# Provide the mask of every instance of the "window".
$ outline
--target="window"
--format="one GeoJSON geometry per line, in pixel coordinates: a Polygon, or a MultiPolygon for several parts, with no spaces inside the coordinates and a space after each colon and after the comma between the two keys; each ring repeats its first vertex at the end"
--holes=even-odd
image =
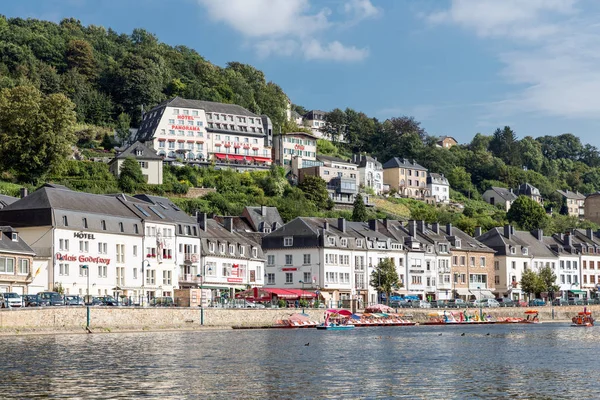
{"type": "Polygon", "coordinates": [[[291,255],[287,254],[289,255],[285,255],[285,265],[293,265],[293,255],[291,255]]]}
{"type": "Polygon", "coordinates": [[[252,250],[252,256],[253,258],[257,258],[258,256],[258,249],[255,247],[253,247],[252,250]]]}
{"type": "Polygon", "coordinates": [[[172,279],[172,271],[168,270],[169,271],[163,271],[163,285],[171,285],[172,279]]]}
{"type": "Polygon", "coordinates": [[[494,266],[495,270],[499,270],[500,268],[499,261],[494,261],[494,266]]]}
{"type": "Polygon", "coordinates": [[[104,220],[101,221],[101,226],[102,230],[106,230],[106,221],[104,220]]]}
{"type": "Polygon", "coordinates": [[[356,242],[356,246],[360,248],[361,246],[362,248],[362,239],[357,239],[356,242]]]}
{"type": "Polygon", "coordinates": [[[528,255],[528,248],[522,248],[522,251],[523,255],[528,255]]]}
{"type": "Polygon", "coordinates": [[[155,283],[156,275],[156,271],[154,270],[146,270],[146,284],[149,285],[154,285],[155,283]]]}
{"type": "Polygon", "coordinates": [[[79,276],[82,277],[87,277],[88,275],[88,268],[86,266],[80,265],[79,268],[79,276]]]}
{"type": "Polygon", "coordinates": [[[225,252],[225,245],[223,244],[219,244],[219,252],[222,254],[226,253],[225,252]]]}
{"type": "Polygon", "coordinates": [[[107,254],[107,243],[103,243],[99,242],[98,245],[98,253],[101,254],[107,254]]]}
{"type": "Polygon", "coordinates": [[[347,240],[346,238],[342,238],[340,242],[342,247],[347,247],[347,240]]]}
{"type": "Polygon", "coordinates": [[[453,259],[453,265],[458,265],[458,256],[453,256],[452,261],[453,259]]]}
{"type": "Polygon", "coordinates": [[[513,246],[511,246],[510,249],[510,253],[512,254],[516,254],[516,248],[513,246]]]}
{"type": "Polygon", "coordinates": [[[475,257],[470,257],[470,266],[475,266],[475,257]]]}
{"type": "Polygon", "coordinates": [[[106,278],[107,276],[107,266],[99,265],[98,268],[98,277],[101,278],[106,278]]]}
{"type": "Polygon", "coordinates": [[[116,262],[119,263],[125,263],[125,245],[123,244],[116,244],[116,262]]]}
{"type": "Polygon", "coordinates": [[[69,239],[59,239],[59,250],[68,251],[69,249],[69,239]]]}
{"type": "Polygon", "coordinates": [[[133,268],[133,279],[137,279],[138,277],[137,270],[138,272],[137,268],[133,268]]]}
{"type": "MultiPolygon", "coordinates": [[[[59,264],[59,275],[62,276],[68,276],[69,274],[69,264],[61,264],[63,263],[59,264]]],[[[81,274],[80,275],[81,277],[81,274]]]]}
{"type": "Polygon", "coordinates": [[[309,254],[304,254],[303,257],[303,264],[306,265],[310,264],[311,262],[311,255],[309,254]]]}
{"type": "Polygon", "coordinates": [[[512,261],[511,265],[512,263],[512,269],[516,269],[516,261],[512,261]]]}
{"type": "Polygon", "coordinates": [[[79,244],[80,252],[85,252],[85,253],[89,252],[89,241],[79,241],[79,244]]]}
{"type": "Polygon", "coordinates": [[[271,285],[275,284],[275,274],[273,273],[268,273],[267,276],[267,284],[271,284],[271,285]]]}
{"type": "Polygon", "coordinates": [[[62,219],[63,224],[64,226],[68,226],[68,221],[67,216],[63,216],[62,219]]]}
{"type": "Polygon", "coordinates": [[[87,218],[83,218],[82,221],[83,228],[88,228],[88,225],[87,218]]]}
{"type": "Polygon", "coordinates": [[[235,252],[235,246],[231,244],[229,246],[229,252],[230,254],[234,254],[235,252]]]}
{"type": "Polygon", "coordinates": [[[463,266],[464,266],[466,262],[466,258],[465,256],[461,256],[460,259],[460,265],[463,266]]]}
{"type": "Polygon", "coordinates": [[[328,240],[329,244],[331,245],[335,245],[335,238],[333,237],[329,237],[328,240]]]}
{"type": "Polygon", "coordinates": [[[285,247],[289,247],[293,245],[293,237],[285,237],[284,240],[284,245],[285,247]]]}
{"type": "Polygon", "coordinates": [[[309,272],[304,272],[303,275],[303,280],[304,284],[308,284],[311,283],[311,273],[309,272]]]}
{"type": "Polygon", "coordinates": [[[274,265],[275,263],[275,255],[268,255],[267,258],[267,265],[274,265]]]}
{"type": "Polygon", "coordinates": [[[119,222],[119,228],[120,232],[124,232],[124,226],[122,222],[119,222]]]}
{"type": "Polygon", "coordinates": [[[209,242],[209,251],[210,253],[214,253],[215,251],[215,244],[213,242],[209,242]]]}
{"type": "Polygon", "coordinates": [[[19,274],[29,274],[30,270],[30,260],[28,259],[20,259],[19,266],[19,274]]]}
{"type": "Polygon", "coordinates": [[[286,272],[285,275],[285,284],[292,284],[293,282],[293,273],[289,272],[286,272]]]}

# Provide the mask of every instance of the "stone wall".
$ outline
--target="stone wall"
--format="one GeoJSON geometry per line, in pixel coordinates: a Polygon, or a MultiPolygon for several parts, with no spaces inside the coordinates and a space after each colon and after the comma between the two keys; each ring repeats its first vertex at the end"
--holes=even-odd
{"type": "Polygon", "coordinates": [[[215,192],[216,192],[216,188],[189,188],[187,194],[183,197],[190,198],[197,198],[202,197],[210,193],[215,192]]]}
{"type": "MultiPolygon", "coordinates": [[[[94,329],[150,330],[163,329],[196,328],[200,326],[200,308],[140,308],[118,307],[90,307],[90,326],[94,329]]],[[[70,330],[83,329],[86,325],[86,307],[48,307],[44,308],[10,309],[0,311],[0,330],[7,331],[26,330],[37,331],[70,330]]],[[[234,326],[251,327],[267,327],[301,309],[204,309],[204,325],[208,327],[230,327],[234,326]]],[[[540,321],[550,322],[554,311],[554,321],[568,321],[584,308],[580,306],[568,306],[564,307],[540,307],[540,321]]],[[[439,311],[434,309],[398,309],[399,313],[409,316],[414,322],[423,322],[429,320],[429,314],[439,311]]],[[[497,317],[523,317],[525,308],[498,308],[494,309],[483,309],[484,313],[497,317]]],[[[324,310],[305,309],[311,320],[322,322],[324,318],[324,310]]],[[[600,315],[600,306],[588,306],[594,315],[600,315]]],[[[478,309],[469,309],[470,314],[477,313],[478,309]]],[[[455,309],[450,311],[464,311],[455,309]]]]}

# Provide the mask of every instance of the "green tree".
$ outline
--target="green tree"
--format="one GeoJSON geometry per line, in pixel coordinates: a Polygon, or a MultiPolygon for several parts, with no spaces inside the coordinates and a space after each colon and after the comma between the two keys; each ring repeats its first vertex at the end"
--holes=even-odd
{"type": "Polygon", "coordinates": [[[117,123],[115,129],[117,136],[119,139],[119,143],[122,144],[126,143],[130,136],[130,130],[131,119],[129,115],[125,113],[121,113],[117,119],[117,123]]]}
{"type": "Polygon", "coordinates": [[[321,177],[317,176],[312,176],[308,175],[310,176],[305,176],[303,180],[298,186],[304,193],[305,196],[308,200],[313,202],[319,209],[323,210],[328,208],[328,203],[329,195],[327,189],[327,184],[321,177]]]}
{"type": "Polygon", "coordinates": [[[74,131],[75,117],[74,104],[62,94],[43,95],[39,90],[31,86],[18,86],[12,89],[5,89],[0,92],[0,163],[5,170],[13,170],[22,181],[36,182],[51,170],[60,168],[71,152],[71,145],[75,143],[74,131]]]}
{"type": "Polygon", "coordinates": [[[381,260],[374,270],[372,271],[370,279],[370,285],[380,293],[385,293],[388,305],[391,292],[395,289],[402,287],[402,283],[399,281],[399,277],[395,265],[389,257],[381,260]]]}
{"type": "Polygon", "coordinates": [[[77,68],[78,72],[90,79],[95,77],[96,71],[96,62],[94,58],[92,47],[86,40],[73,39],[68,43],[66,51],[66,60],[69,68],[77,68]]]}
{"type": "Polygon", "coordinates": [[[355,198],[353,205],[352,219],[353,221],[362,222],[367,220],[368,216],[367,211],[362,195],[358,193],[355,198]]]}
{"type": "Polygon", "coordinates": [[[139,185],[145,183],[144,177],[142,173],[141,167],[137,161],[132,157],[127,157],[123,162],[120,168],[120,171],[118,183],[120,189],[127,193],[131,193],[135,192],[139,185]]]}
{"type": "Polygon", "coordinates": [[[560,289],[556,282],[556,275],[551,267],[549,265],[541,267],[538,272],[538,276],[543,284],[543,291],[546,292],[555,293],[560,289]]]}
{"type": "Polygon", "coordinates": [[[537,297],[541,293],[546,290],[545,284],[544,282],[537,273],[530,269],[526,269],[523,273],[520,283],[522,291],[529,294],[533,294],[537,297]]]}
{"type": "Polygon", "coordinates": [[[507,214],[507,217],[510,222],[514,222],[521,228],[528,231],[544,227],[548,218],[543,207],[535,201],[528,197],[524,196],[519,196],[513,203],[507,214]]]}

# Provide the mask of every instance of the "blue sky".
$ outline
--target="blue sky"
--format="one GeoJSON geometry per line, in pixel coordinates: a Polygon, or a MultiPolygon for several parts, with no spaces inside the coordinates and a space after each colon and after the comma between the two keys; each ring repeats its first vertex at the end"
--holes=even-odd
{"type": "Polygon", "coordinates": [[[511,125],[519,137],[575,133],[584,141],[600,147],[596,132],[600,132],[600,53],[599,2],[587,0],[170,0],[23,0],[2,2],[0,13],[12,17],[48,19],[57,22],[66,17],[74,17],[86,24],[102,25],[127,34],[139,26],[156,34],[160,40],[172,45],[182,44],[194,48],[207,59],[222,66],[229,61],[239,61],[253,65],[265,72],[267,79],[278,83],[294,102],[310,109],[353,108],[380,119],[404,115],[413,115],[431,135],[452,135],[460,142],[469,142],[476,132],[491,134],[496,127],[511,125]]]}

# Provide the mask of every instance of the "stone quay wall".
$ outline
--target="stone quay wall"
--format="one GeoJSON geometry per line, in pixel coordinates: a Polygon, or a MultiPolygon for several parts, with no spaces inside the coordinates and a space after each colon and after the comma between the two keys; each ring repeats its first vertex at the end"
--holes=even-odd
{"type": "MultiPolygon", "coordinates": [[[[90,307],[90,328],[99,330],[149,330],[198,328],[200,324],[201,312],[200,308],[157,308],[153,307],[143,308],[117,307],[90,307]]],[[[86,307],[44,307],[42,308],[10,309],[0,311],[0,332],[80,330],[86,327],[86,307]]],[[[278,320],[283,319],[296,312],[302,312],[302,309],[220,309],[210,308],[204,310],[204,326],[217,328],[246,327],[269,327],[278,320]]],[[[539,317],[541,322],[560,321],[568,321],[579,312],[583,310],[583,306],[572,306],[552,307],[546,306],[537,308],[540,313],[539,317]]],[[[442,310],[434,309],[398,309],[398,313],[416,322],[423,322],[430,319],[430,315],[442,310]]],[[[523,317],[526,308],[497,308],[493,309],[483,309],[484,314],[494,317],[523,317]]],[[[311,320],[322,322],[325,316],[324,309],[305,309],[311,320]]],[[[600,315],[600,305],[586,307],[595,315],[600,315]]],[[[469,314],[479,313],[479,309],[469,308],[469,314]]],[[[465,309],[451,309],[450,312],[461,312],[465,309]]]]}

